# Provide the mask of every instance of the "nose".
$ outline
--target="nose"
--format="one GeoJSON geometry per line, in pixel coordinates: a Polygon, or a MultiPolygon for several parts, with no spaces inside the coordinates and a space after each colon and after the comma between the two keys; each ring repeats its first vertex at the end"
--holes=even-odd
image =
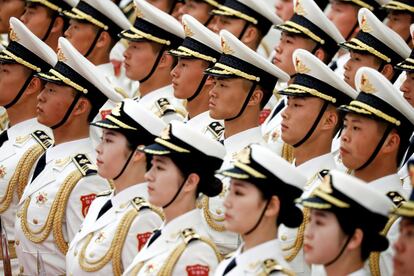
{"type": "Polygon", "coordinates": [[[152,165],[151,168],[145,173],[144,177],[147,182],[152,182],[154,181],[153,170],[152,168],[154,167],[152,165]]]}
{"type": "Polygon", "coordinates": [[[45,97],[44,92],[46,88],[45,88],[38,94],[37,98],[38,102],[44,103],[46,101],[45,97]]]}
{"type": "Polygon", "coordinates": [[[175,78],[178,77],[178,64],[177,64],[170,73],[171,77],[175,78]]]}

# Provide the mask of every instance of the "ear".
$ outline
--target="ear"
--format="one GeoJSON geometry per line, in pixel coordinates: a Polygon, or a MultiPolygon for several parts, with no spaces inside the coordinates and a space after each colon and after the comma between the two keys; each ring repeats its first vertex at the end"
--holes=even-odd
{"type": "Polygon", "coordinates": [[[36,94],[36,95],[40,93],[43,88],[42,81],[38,78],[33,76],[25,92],[26,95],[31,95],[36,94]]]}
{"type": "Polygon", "coordinates": [[[199,175],[195,173],[191,173],[187,178],[187,179],[184,185],[183,189],[185,192],[189,192],[196,191],[197,187],[199,183],[200,179],[199,175]]]}
{"type": "Polygon", "coordinates": [[[62,17],[58,16],[55,20],[53,26],[51,30],[51,33],[58,33],[63,35],[64,30],[63,29],[64,25],[64,21],[62,17]]]}
{"type": "Polygon", "coordinates": [[[104,48],[109,47],[109,46],[111,42],[111,38],[108,32],[104,31],[100,33],[100,35],[95,47],[102,48],[104,48]]]}
{"type": "Polygon", "coordinates": [[[327,130],[334,129],[337,125],[339,121],[339,117],[338,114],[334,108],[328,108],[323,117],[324,118],[322,128],[323,130],[327,130]]]}
{"type": "Polygon", "coordinates": [[[397,152],[400,145],[400,137],[394,129],[388,136],[384,143],[382,147],[382,151],[385,153],[397,152]]]}
{"type": "Polygon", "coordinates": [[[257,38],[258,36],[258,32],[257,28],[254,27],[250,25],[249,26],[246,30],[241,39],[242,42],[248,45],[252,44],[257,38]]]}
{"type": "Polygon", "coordinates": [[[91,108],[91,104],[90,103],[86,98],[82,97],[81,96],[77,103],[72,113],[73,114],[78,116],[89,112],[91,108]]]}
{"type": "Polygon", "coordinates": [[[326,54],[324,50],[320,47],[316,50],[316,51],[314,55],[320,60],[324,62],[325,58],[326,58],[326,54]]]}
{"type": "Polygon", "coordinates": [[[158,68],[171,68],[173,63],[174,57],[170,55],[167,51],[164,51],[160,60],[159,65],[158,63],[158,68]]]}
{"type": "Polygon", "coordinates": [[[260,106],[260,104],[263,98],[264,94],[264,92],[260,89],[255,89],[255,90],[250,98],[248,105],[251,106],[260,106]]]}
{"type": "Polygon", "coordinates": [[[278,196],[272,196],[267,207],[267,208],[265,212],[265,216],[272,217],[278,216],[280,209],[280,201],[278,196]]]}
{"type": "Polygon", "coordinates": [[[387,79],[391,80],[392,76],[393,78],[394,71],[393,66],[390,64],[386,64],[383,68],[381,72],[387,79]]]}
{"type": "Polygon", "coordinates": [[[354,233],[347,246],[347,249],[352,250],[356,249],[361,246],[364,234],[362,230],[358,228],[357,228],[354,233]]]}
{"type": "MultiPolygon", "coordinates": [[[[144,152],[137,150],[135,150],[135,152],[132,158],[132,162],[136,163],[141,162],[145,162],[146,160],[146,154],[144,152]]],[[[142,146],[144,145],[139,145],[139,147],[142,146]]]]}

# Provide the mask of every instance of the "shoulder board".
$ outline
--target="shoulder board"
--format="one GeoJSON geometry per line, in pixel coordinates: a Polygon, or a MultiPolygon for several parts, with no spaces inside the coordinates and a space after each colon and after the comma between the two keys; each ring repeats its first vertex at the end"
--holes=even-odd
{"type": "Polygon", "coordinates": [[[392,201],[395,206],[398,207],[405,201],[404,197],[397,192],[395,191],[391,191],[386,194],[388,198],[392,201]]]}
{"type": "Polygon", "coordinates": [[[132,199],[132,203],[136,210],[139,211],[143,210],[144,209],[150,208],[150,204],[144,198],[140,197],[134,197],[136,198],[132,199]]]}
{"type": "Polygon", "coordinates": [[[51,146],[52,146],[53,142],[52,138],[49,137],[44,131],[40,130],[37,130],[30,134],[32,135],[32,136],[45,150],[51,146]]]}
{"type": "Polygon", "coordinates": [[[112,190],[108,190],[101,192],[96,195],[96,197],[108,196],[109,195],[112,193],[112,190]]]}
{"type": "Polygon", "coordinates": [[[318,177],[321,179],[325,179],[323,178],[329,174],[329,170],[325,169],[323,170],[322,170],[318,172],[318,177]]]}
{"type": "Polygon", "coordinates": [[[208,131],[213,134],[213,135],[217,140],[221,137],[224,130],[224,127],[220,122],[216,121],[212,121],[207,127],[207,131],[208,131]]]}
{"type": "Polygon", "coordinates": [[[169,113],[176,113],[176,109],[170,102],[167,98],[161,98],[156,101],[155,105],[157,109],[157,114],[160,118],[161,117],[169,113]]]}
{"type": "Polygon", "coordinates": [[[184,240],[185,244],[189,244],[192,241],[201,239],[200,238],[200,236],[194,231],[195,230],[191,228],[187,228],[182,231],[181,231],[180,235],[183,240],[184,240]]]}
{"type": "Polygon", "coordinates": [[[97,171],[96,166],[94,166],[85,154],[78,154],[72,158],[73,161],[78,169],[82,174],[83,176],[87,176],[97,174],[97,171]]]}
{"type": "Polygon", "coordinates": [[[287,269],[283,267],[274,259],[267,259],[263,261],[262,265],[263,275],[270,275],[275,272],[279,272],[286,275],[295,275],[294,273],[287,269]]]}

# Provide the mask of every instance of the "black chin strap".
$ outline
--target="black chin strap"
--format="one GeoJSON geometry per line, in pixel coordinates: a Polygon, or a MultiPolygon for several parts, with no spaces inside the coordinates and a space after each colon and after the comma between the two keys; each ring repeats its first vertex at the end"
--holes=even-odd
{"type": "Polygon", "coordinates": [[[77,92],[75,97],[74,99],[63,118],[59,123],[51,127],[51,129],[56,129],[64,124],[72,112],[74,108],[81,96],[81,93],[79,92],[77,92]]]}
{"type": "Polygon", "coordinates": [[[241,40],[247,29],[249,27],[250,23],[246,21],[244,26],[241,32],[238,37],[239,40],[241,40]]]}
{"type": "Polygon", "coordinates": [[[84,56],[86,58],[90,55],[94,48],[95,48],[96,44],[97,43],[100,36],[103,31],[102,27],[101,29],[100,27],[99,29],[94,39],[94,40],[88,50],[84,56]]]}
{"type": "Polygon", "coordinates": [[[140,80],[138,81],[141,83],[142,83],[149,79],[153,74],[158,66],[159,63],[162,57],[165,50],[165,46],[164,44],[159,52],[157,57],[151,69],[151,70],[147,76],[140,80]]]}
{"type": "Polygon", "coordinates": [[[5,105],[4,106],[5,109],[7,109],[11,107],[18,102],[18,101],[22,96],[24,92],[30,83],[33,77],[36,72],[32,71],[32,72],[26,80],[22,87],[20,89],[18,93],[13,100],[9,103],[5,105]]]}
{"type": "Polygon", "coordinates": [[[187,98],[188,103],[189,102],[195,99],[200,93],[203,88],[206,81],[209,76],[210,75],[205,74],[204,75],[197,89],[193,95],[191,97],[187,98]]]}
{"type": "Polygon", "coordinates": [[[113,180],[117,180],[124,172],[129,163],[132,158],[134,153],[135,153],[136,149],[135,149],[133,150],[132,150],[130,154],[123,167],[119,173],[114,179],[113,177],[113,180]]]}
{"type": "Polygon", "coordinates": [[[185,178],[179,188],[176,193],[173,197],[166,205],[162,206],[163,209],[167,208],[169,206],[173,203],[180,193],[187,179],[188,178],[185,178]]]}
{"type": "Polygon", "coordinates": [[[58,12],[54,12],[51,19],[51,23],[50,23],[45,35],[43,37],[41,40],[44,42],[48,38],[50,34],[54,24],[58,16],[58,12]]]}
{"type": "Polygon", "coordinates": [[[211,14],[207,20],[207,21],[203,24],[206,28],[210,22],[211,22],[215,15],[213,14],[211,14]]]}
{"type": "Polygon", "coordinates": [[[347,239],[345,243],[336,257],[332,260],[325,264],[323,265],[326,267],[334,263],[341,257],[350,241],[352,237],[350,234],[347,239]]]}
{"type": "Polygon", "coordinates": [[[297,143],[292,146],[295,147],[295,148],[300,146],[312,135],[316,128],[319,122],[327,108],[329,103],[326,101],[324,101],[324,103],[318,115],[310,129],[307,133],[304,138],[297,143]]]}
{"type": "Polygon", "coordinates": [[[270,199],[269,198],[266,202],[266,204],[263,210],[262,211],[260,216],[258,220],[254,226],[248,231],[244,234],[245,236],[250,234],[258,227],[262,220],[269,204],[270,203],[270,199]]]}
{"type": "Polygon", "coordinates": [[[178,2],[179,1],[175,0],[172,5],[169,12],[167,13],[171,15],[175,8],[178,2]]]}
{"type": "Polygon", "coordinates": [[[393,127],[389,124],[386,129],[382,137],[374,151],[369,158],[362,166],[355,170],[361,170],[365,168],[374,160],[384,143],[386,139],[391,131],[393,127]]]}
{"type": "Polygon", "coordinates": [[[256,88],[257,84],[256,82],[253,82],[252,86],[245,100],[241,109],[237,115],[228,119],[225,119],[225,121],[231,121],[239,117],[244,111],[247,106],[248,102],[249,102],[251,97],[253,93],[256,88]]]}
{"type": "Polygon", "coordinates": [[[358,19],[355,24],[351,30],[350,32],[345,39],[345,41],[351,40],[350,39],[357,27],[359,27],[359,24],[358,19]]]}

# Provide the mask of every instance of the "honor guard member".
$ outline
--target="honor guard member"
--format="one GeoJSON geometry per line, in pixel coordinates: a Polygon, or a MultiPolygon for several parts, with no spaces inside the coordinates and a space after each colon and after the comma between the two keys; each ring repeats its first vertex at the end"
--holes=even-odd
{"type": "Polygon", "coordinates": [[[213,242],[208,238],[207,230],[196,207],[197,200],[200,195],[215,196],[219,194],[222,188],[222,184],[214,175],[215,171],[221,166],[225,152],[224,147],[219,143],[195,131],[182,122],[178,121],[172,121],[169,126],[165,129],[160,137],[156,138],[155,143],[144,148],[144,152],[152,156],[151,167],[145,176],[148,183],[149,202],[155,206],[162,207],[165,215],[165,222],[162,227],[153,234],[145,246],[138,254],[123,275],[138,275],[205,276],[212,275],[222,257],[213,242]]]}
{"type": "Polygon", "coordinates": [[[414,46],[411,39],[410,29],[410,25],[414,22],[414,5],[413,1],[409,0],[392,0],[382,6],[387,10],[388,14],[387,16],[386,25],[389,27],[401,36],[412,49],[414,46]]]}
{"type": "MultiPolygon", "coordinates": [[[[387,195],[397,207],[403,200],[407,190],[403,190],[401,181],[397,173],[398,167],[408,147],[410,138],[414,129],[414,110],[405,100],[394,86],[379,72],[371,68],[363,67],[356,73],[356,86],[359,93],[357,98],[348,105],[341,106],[340,110],[344,112],[344,125],[341,136],[341,145],[340,152],[343,163],[356,177],[368,182],[370,186],[387,195]]],[[[369,265],[372,275],[392,275],[392,261],[393,251],[391,247],[379,255],[371,255],[369,265]]],[[[384,232],[392,244],[398,236],[398,221],[390,220],[384,232]]]]}
{"type": "Polygon", "coordinates": [[[196,19],[206,27],[210,25],[215,15],[211,13],[213,10],[218,8],[223,1],[224,0],[184,0],[182,6],[178,10],[178,20],[181,21],[184,14],[188,14],[196,19]]]}
{"type": "Polygon", "coordinates": [[[179,20],[179,13],[178,11],[180,7],[184,4],[184,0],[147,0],[148,4],[149,3],[160,10],[172,16],[176,19],[179,20]]]}
{"type": "MultiPolygon", "coordinates": [[[[38,72],[46,72],[56,64],[57,60],[55,52],[34,35],[17,18],[11,17],[10,22],[11,29],[10,34],[11,41],[6,48],[0,52],[0,88],[2,92],[0,98],[0,105],[6,108],[10,122],[7,129],[0,133],[0,204],[1,226],[7,234],[8,242],[8,251],[12,267],[13,274],[18,274],[18,265],[14,245],[15,241],[14,227],[17,205],[27,182],[29,171],[23,172],[15,169],[20,167],[31,168],[38,158],[52,143],[51,139],[48,135],[51,131],[36,121],[36,113],[37,97],[44,86],[43,82],[34,76],[38,72]]],[[[7,273],[3,269],[3,262],[0,260],[0,272],[7,273]]],[[[8,262],[7,258],[1,255],[1,260],[8,262]]]]}
{"type": "MultiPolygon", "coordinates": [[[[275,85],[278,80],[287,81],[289,76],[247,46],[227,30],[220,31],[222,50],[222,55],[214,66],[206,70],[206,74],[213,76],[214,86],[210,92],[209,108],[211,118],[218,120],[224,120],[225,131],[222,139],[227,152],[222,168],[227,168],[234,159],[234,154],[251,143],[264,143],[259,126],[259,116],[260,112],[272,94],[275,85]]],[[[205,198],[201,200],[203,216],[209,227],[209,233],[224,255],[238,248],[239,242],[236,234],[225,231],[223,224],[224,218],[223,205],[224,197],[228,190],[228,184],[226,181],[222,192],[219,196],[212,198],[205,198]]]]}
{"type": "Polygon", "coordinates": [[[128,78],[139,81],[139,100],[140,104],[152,111],[166,122],[168,122],[174,119],[183,120],[187,116],[182,101],[175,98],[172,83],[172,78],[170,73],[176,64],[176,59],[167,52],[172,49],[175,49],[181,45],[185,36],[183,28],[179,22],[174,18],[143,0],[135,0],[136,8],[136,19],[132,28],[123,31],[120,36],[129,41],[129,45],[124,54],[126,74],[128,78]]]}
{"type": "Polygon", "coordinates": [[[389,245],[387,238],[381,233],[388,220],[388,213],[392,208],[392,204],[386,196],[360,180],[342,172],[333,170],[324,172],[325,176],[320,184],[312,193],[299,202],[310,211],[310,221],[306,227],[304,241],[306,263],[323,265],[327,276],[338,275],[366,276],[371,274],[364,269],[364,263],[371,253],[376,254],[387,249],[389,245]]]}
{"type": "MultiPolygon", "coordinates": [[[[336,108],[356,98],[357,93],[321,61],[309,52],[299,48],[293,55],[296,75],[290,86],[278,92],[287,97],[287,107],[282,111],[281,140],[293,149],[291,153],[284,147],[283,157],[294,164],[301,173],[305,175],[307,181],[304,187],[304,195],[311,193],[319,181],[320,176],[319,172],[324,169],[335,169],[336,165],[333,154],[331,152],[332,139],[341,127],[340,115],[336,108]]],[[[281,225],[278,232],[285,258],[290,264],[297,275],[309,275],[310,267],[306,265],[303,255],[303,240],[304,228],[309,215],[305,210],[304,214],[305,218],[303,224],[297,228],[290,228],[286,225],[281,225]]]]}
{"type": "Polygon", "coordinates": [[[303,217],[302,212],[294,203],[295,199],[300,197],[306,179],[298,170],[264,146],[253,144],[238,152],[235,163],[229,168],[218,173],[231,178],[230,191],[225,200],[226,215],[225,224],[226,229],[241,235],[243,243],[235,253],[220,264],[214,275],[218,276],[255,275],[294,275],[283,256],[280,243],[277,238],[278,226],[282,223],[296,228],[301,224],[303,217]]]}
{"type": "Polygon", "coordinates": [[[213,80],[204,73],[205,69],[212,66],[221,57],[221,45],[220,37],[211,31],[190,15],[183,15],[182,22],[186,37],[181,45],[175,50],[170,50],[170,54],[178,57],[178,63],[171,72],[172,80],[174,91],[174,96],[179,99],[187,100],[186,106],[188,113],[188,120],[187,124],[202,133],[216,140],[220,139],[224,130],[224,126],[222,121],[212,119],[209,114],[208,103],[209,105],[209,92],[213,86],[213,80]]]}
{"type": "Polygon", "coordinates": [[[33,169],[27,185],[19,202],[15,227],[16,239],[16,250],[20,266],[20,273],[24,275],[34,275],[41,266],[46,275],[60,275],[65,274],[65,256],[69,243],[79,229],[91,203],[97,194],[110,188],[109,182],[98,176],[94,164],[95,159],[91,141],[89,137],[89,123],[96,115],[99,109],[108,99],[121,101],[119,94],[112,90],[103,77],[97,73],[96,68],[85,58],[64,38],[59,38],[59,44],[58,63],[47,73],[39,73],[39,76],[48,82],[38,97],[37,118],[39,122],[52,128],[55,141],[54,146],[49,148],[39,159],[36,165],[33,169]],[[43,260],[41,265],[39,259],[43,260]]]}
{"type": "MultiPolygon", "coordinates": [[[[413,247],[414,245],[411,234],[414,229],[414,192],[412,192],[408,201],[404,202],[400,207],[393,210],[392,215],[397,215],[401,217],[399,228],[399,236],[397,240],[393,246],[395,251],[394,258],[394,275],[399,276],[407,276],[411,274],[414,268],[412,260],[414,256],[414,252],[413,247]]],[[[414,184],[414,160],[410,160],[407,167],[410,173],[410,178],[411,184],[414,184]]]]}
{"type": "MultiPolygon", "coordinates": [[[[276,53],[272,62],[292,77],[295,73],[295,69],[292,57],[293,53],[296,49],[304,49],[310,52],[326,64],[330,62],[340,47],[337,44],[344,41],[344,39],[339,31],[331,21],[326,16],[313,0],[294,0],[294,14],[291,19],[275,27],[282,31],[281,37],[278,46],[276,46],[276,53]]],[[[275,150],[280,151],[280,147],[277,142],[281,132],[280,125],[282,119],[281,112],[286,105],[286,98],[280,97],[279,101],[274,107],[265,121],[262,126],[262,132],[265,139],[275,150]]],[[[286,88],[287,83],[278,82],[277,91],[286,88]]]]}
{"type": "Polygon", "coordinates": [[[162,211],[151,206],[148,202],[147,184],[144,179],[148,161],[145,154],[137,149],[146,145],[152,144],[154,140],[166,126],[163,121],[131,99],[126,99],[104,119],[91,124],[104,129],[101,142],[97,148],[97,158],[98,174],[102,177],[113,181],[114,189],[99,194],[90,207],[81,229],[75,236],[70,244],[66,259],[66,274],[71,275],[121,275],[125,269],[131,264],[135,256],[143,247],[153,231],[159,228],[162,223],[162,211]]]}
{"type": "Polygon", "coordinates": [[[403,39],[396,33],[379,20],[372,12],[365,8],[359,10],[358,16],[359,26],[360,30],[355,37],[341,44],[341,47],[350,50],[350,58],[345,65],[344,80],[351,86],[355,88],[355,75],[358,69],[364,66],[373,68],[380,72],[389,80],[393,82],[398,78],[399,72],[395,71],[393,67],[408,57],[410,53],[410,49],[403,39]]]}
{"type": "MultiPolygon", "coordinates": [[[[65,33],[65,37],[71,42],[73,46],[98,68],[101,74],[105,76],[108,81],[123,98],[127,98],[132,97],[137,85],[135,84],[125,76],[124,68],[115,68],[110,61],[110,52],[119,40],[118,34],[124,29],[128,29],[131,25],[120,9],[111,0],[82,0],[71,10],[63,13],[71,19],[69,27],[65,33]]],[[[101,111],[109,114],[111,107],[101,111]]]]}
{"type": "Polygon", "coordinates": [[[58,39],[63,35],[69,24],[68,18],[63,15],[63,12],[70,10],[78,3],[78,0],[26,0],[26,8],[24,13],[20,18],[23,23],[39,38],[48,45],[57,53],[58,47],[58,39]]]}

